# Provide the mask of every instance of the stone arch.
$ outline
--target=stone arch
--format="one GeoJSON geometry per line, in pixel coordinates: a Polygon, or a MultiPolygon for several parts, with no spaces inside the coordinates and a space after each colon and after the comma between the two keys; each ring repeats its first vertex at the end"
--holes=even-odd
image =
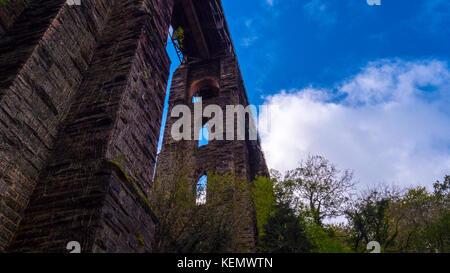
{"type": "Polygon", "coordinates": [[[195,191],[196,203],[197,205],[201,205],[206,203],[208,182],[208,175],[205,173],[207,172],[203,172],[199,175],[198,179],[195,180],[195,191]]]}
{"type": "Polygon", "coordinates": [[[190,100],[193,96],[197,94],[201,97],[209,97],[218,96],[219,91],[220,87],[219,82],[216,78],[210,77],[206,77],[201,79],[193,81],[188,90],[188,100],[190,100]]]}

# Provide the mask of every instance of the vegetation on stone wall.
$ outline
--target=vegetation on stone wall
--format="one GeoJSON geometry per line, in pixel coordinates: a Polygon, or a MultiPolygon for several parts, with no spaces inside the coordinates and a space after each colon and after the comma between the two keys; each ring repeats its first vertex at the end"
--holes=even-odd
{"type": "Polygon", "coordinates": [[[0,0],[0,7],[3,6],[7,6],[13,4],[22,3],[25,1],[23,0],[0,0]]]}
{"type": "MultiPolygon", "coordinates": [[[[154,183],[152,189],[151,202],[158,220],[153,246],[154,252],[199,253],[206,253],[240,251],[239,233],[246,218],[244,212],[249,210],[245,207],[245,193],[249,191],[247,182],[233,175],[220,175],[213,173],[208,173],[208,181],[206,202],[201,204],[196,203],[196,185],[187,177],[189,165],[185,165],[171,168],[174,172],[165,177],[164,181],[157,179],[154,183]]],[[[170,162],[178,162],[174,160],[170,162]]]]}
{"type": "Polygon", "coordinates": [[[173,31],[172,40],[174,41],[174,45],[180,50],[182,50],[184,46],[184,42],[185,36],[184,29],[180,26],[175,30],[173,31]]]}

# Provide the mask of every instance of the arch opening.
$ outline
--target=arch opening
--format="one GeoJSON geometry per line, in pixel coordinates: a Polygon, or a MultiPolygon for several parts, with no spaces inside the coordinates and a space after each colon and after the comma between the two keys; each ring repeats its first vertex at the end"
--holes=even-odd
{"type": "Polygon", "coordinates": [[[205,98],[205,99],[213,97],[218,96],[219,92],[219,84],[217,80],[213,78],[202,78],[204,79],[194,81],[191,85],[189,89],[188,94],[189,98],[192,98],[192,103],[197,102],[193,100],[197,100],[200,98],[205,98]]]}
{"type": "Polygon", "coordinates": [[[206,203],[207,184],[207,176],[205,175],[203,175],[198,181],[196,185],[196,204],[198,205],[202,205],[206,203]]]}
{"type": "Polygon", "coordinates": [[[208,123],[207,123],[202,126],[203,127],[199,130],[198,139],[198,147],[200,147],[205,146],[209,144],[209,128],[208,123]]]}

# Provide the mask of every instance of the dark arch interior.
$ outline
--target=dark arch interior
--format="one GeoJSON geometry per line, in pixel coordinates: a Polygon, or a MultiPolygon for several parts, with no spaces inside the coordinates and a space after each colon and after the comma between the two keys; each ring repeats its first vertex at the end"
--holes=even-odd
{"type": "Polygon", "coordinates": [[[197,97],[208,98],[218,96],[219,92],[219,85],[217,80],[212,78],[205,78],[200,80],[194,81],[189,89],[189,97],[197,97]]]}

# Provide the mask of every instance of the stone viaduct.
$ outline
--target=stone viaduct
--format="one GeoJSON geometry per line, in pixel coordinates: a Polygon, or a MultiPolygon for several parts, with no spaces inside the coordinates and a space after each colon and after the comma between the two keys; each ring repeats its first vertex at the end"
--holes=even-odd
{"type": "MultiPolygon", "coordinates": [[[[234,173],[247,179],[250,183],[257,174],[267,175],[267,167],[258,141],[218,140],[201,147],[194,141],[181,141],[188,157],[180,162],[171,162],[169,155],[179,143],[170,138],[170,127],[174,121],[170,116],[170,109],[181,102],[192,106],[192,96],[202,96],[204,106],[212,103],[221,105],[249,104],[235,52],[220,0],[81,0],[81,5],[69,5],[66,0],[9,0],[0,5],[0,252],[67,252],[66,247],[68,241],[80,241],[84,252],[152,252],[151,242],[157,220],[148,201],[154,177],[162,115],[171,62],[166,51],[169,28],[185,30],[183,44],[179,48],[184,59],[174,74],[169,97],[169,109],[162,149],[157,165],[157,178],[164,180],[164,174],[178,164],[191,164],[189,176],[194,185],[200,176],[209,172],[234,173]],[[123,171],[137,177],[134,184],[123,187],[123,171]],[[121,157],[120,167],[111,163],[121,157]]],[[[250,251],[254,250],[256,233],[254,211],[249,203],[246,209],[249,220],[242,236],[250,251]]]]}

